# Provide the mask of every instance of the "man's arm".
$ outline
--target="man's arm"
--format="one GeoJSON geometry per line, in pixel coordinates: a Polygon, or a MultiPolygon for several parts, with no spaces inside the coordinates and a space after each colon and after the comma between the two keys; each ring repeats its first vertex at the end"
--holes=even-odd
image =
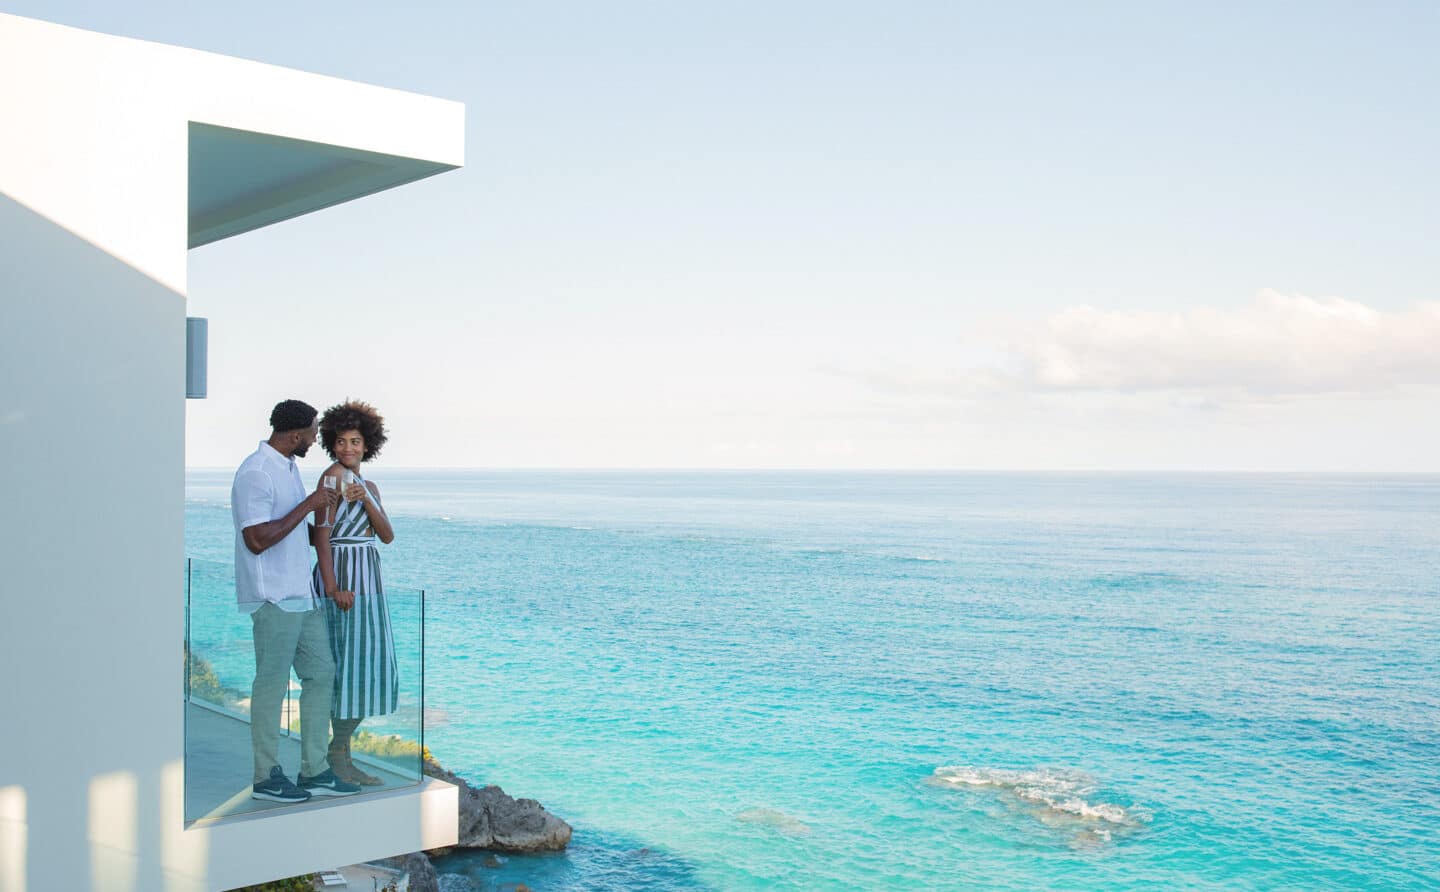
{"type": "Polygon", "coordinates": [[[338,502],[338,495],[335,491],[319,488],[281,518],[243,528],[242,537],[247,548],[254,554],[260,554],[283,539],[303,521],[308,513],[330,503],[338,502]]]}

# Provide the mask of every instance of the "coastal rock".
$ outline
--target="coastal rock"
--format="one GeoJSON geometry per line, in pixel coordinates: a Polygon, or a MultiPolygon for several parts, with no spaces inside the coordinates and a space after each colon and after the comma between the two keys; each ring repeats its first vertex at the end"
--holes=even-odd
{"type": "Polygon", "coordinates": [[[441,888],[437,874],[428,857],[422,852],[414,852],[397,859],[397,867],[409,874],[408,892],[440,892],[441,888]]]}
{"type": "MultiPolygon", "coordinates": [[[[432,760],[426,760],[424,768],[426,775],[451,783],[459,788],[458,847],[521,853],[562,850],[569,844],[573,830],[567,823],[547,811],[536,800],[511,798],[498,786],[490,785],[477,790],[462,778],[432,760]]],[[[444,854],[445,849],[432,854],[444,854]]]]}

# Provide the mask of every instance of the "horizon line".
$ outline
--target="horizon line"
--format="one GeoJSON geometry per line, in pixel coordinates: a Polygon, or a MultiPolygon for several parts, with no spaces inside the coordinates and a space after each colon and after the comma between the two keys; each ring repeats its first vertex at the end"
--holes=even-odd
{"type": "MultiPolygon", "coordinates": [[[[925,467],[861,467],[770,466],[744,467],[702,466],[492,466],[485,465],[412,466],[385,467],[386,472],[450,472],[459,471],[501,473],[819,473],[934,474],[1110,474],[1240,475],[1345,476],[1440,476],[1440,470],[1399,470],[1309,469],[1283,470],[1259,468],[1111,468],[1089,467],[1059,468],[984,468],[947,466],[925,467]]],[[[234,471],[234,467],[222,465],[187,465],[184,471],[234,471]]]]}

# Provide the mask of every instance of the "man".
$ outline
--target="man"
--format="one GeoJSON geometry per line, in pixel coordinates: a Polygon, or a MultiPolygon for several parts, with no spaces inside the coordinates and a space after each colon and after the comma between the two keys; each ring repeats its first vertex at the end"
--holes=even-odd
{"type": "Polygon", "coordinates": [[[236,586],[239,609],[253,620],[256,669],[251,702],[251,730],[254,759],[253,799],[283,802],[304,802],[313,795],[342,796],[360,792],[359,786],[340,780],[325,762],[335,670],[324,615],[311,587],[310,543],[305,518],[311,511],[336,505],[338,493],[320,487],[308,495],[294,460],[305,455],[318,436],[317,410],[302,401],[288,399],[276,405],[270,417],[271,435],[238,468],[231,493],[232,515],[236,532],[236,586]],[[302,761],[296,784],[290,782],[280,765],[278,750],[282,702],[293,666],[302,683],[300,705],[302,761]]]}

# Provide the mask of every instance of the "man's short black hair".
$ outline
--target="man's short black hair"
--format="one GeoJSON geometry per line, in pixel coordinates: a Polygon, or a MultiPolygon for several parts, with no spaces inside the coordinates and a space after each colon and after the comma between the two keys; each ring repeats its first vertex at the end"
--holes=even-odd
{"type": "Polygon", "coordinates": [[[275,405],[270,417],[270,424],[273,430],[280,433],[309,428],[314,422],[318,413],[316,409],[308,404],[298,400],[285,400],[275,405]]]}

